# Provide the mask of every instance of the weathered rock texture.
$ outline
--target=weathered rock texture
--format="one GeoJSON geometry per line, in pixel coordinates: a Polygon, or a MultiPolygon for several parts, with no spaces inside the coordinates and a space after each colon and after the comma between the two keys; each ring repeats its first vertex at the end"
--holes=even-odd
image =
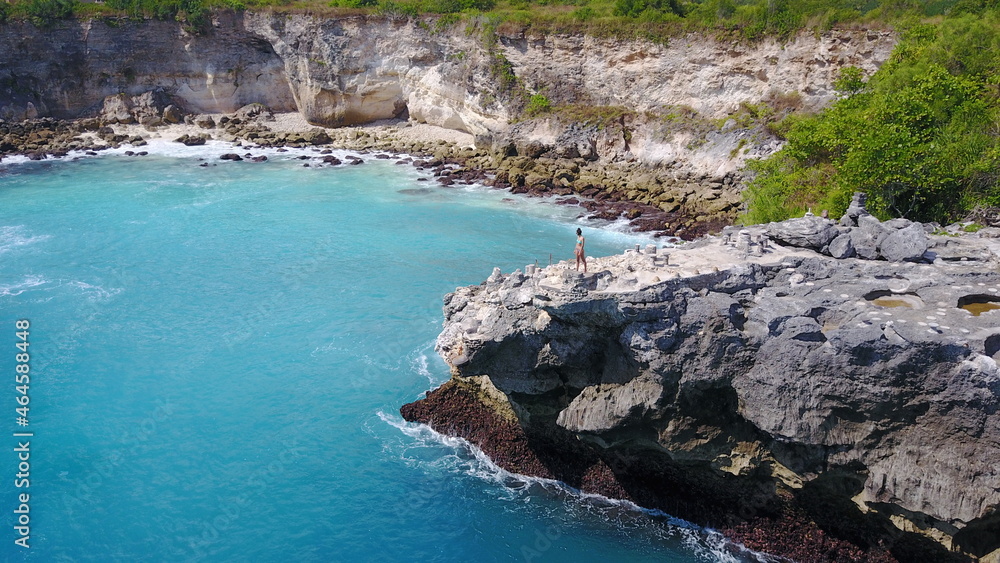
{"type": "Polygon", "coordinates": [[[722,528],[748,545],[809,561],[955,561],[971,557],[996,562],[1000,550],[1000,369],[1000,279],[997,241],[931,237],[932,249],[950,247],[956,256],[968,244],[967,261],[927,264],[830,258],[802,248],[766,247],[757,258],[713,238],[665,253],[653,249],[589,261],[591,274],[580,276],[562,263],[529,275],[496,273],[483,285],[460,288],[445,298],[445,326],[436,347],[453,368],[453,383],[403,410],[404,416],[480,440],[506,467],[563,478],[584,489],[627,498],[722,528]],[[454,394],[467,389],[459,403],[478,402],[492,408],[498,420],[515,421],[523,436],[499,440],[463,416],[435,393],[454,394]],[[505,453],[507,443],[518,444],[516,456],[505,453]]]}
{"type": "Polygon", "coordinates": [[[809,110],[833,100],[832,84],[841,66],[856,65],[870,74],[887,58],[896,39],[890,32],[843,31],[817,36],[806,32],[785,43],[765,41],[749,46],[694,36],[679,37],[668,44],[568,36],[533,37],[515,33],[497,37],[462,24],[440,27],[436,21],[357,16],[324,19],[306,15],[243,12],[216,15],[210,30],[194,36],[176,22],[68,21],[43,30],[22,22],[0,25],[0,119],[103,117],[106,124],[136,121],[155,126],[186,114],[231,112],[249,103],[261,103],[276,111],[300,111],[312,124],[333,127],[399,117],[474,134],[480,149],[490,152],[513,187],[563,187],[578,180],[582,191],[609,188],[621,197],[670,212],[682,208],[687,215],[732,219],[740,202],[738,173],[746,159],[772,153],[781,143],[763,128],[722,119],[745,104],[784,99],[809,110]],[[517,123],[527,95],[541,92],[555,103],[594,108],[617,106],[629,112],[616,123],[585,121],[563,115],[544,115],[517,123]],[[156,115],[136,111],[135,98],[156,92],[156,115]],[[547,158],[556,164],[539,168],[509,157],[533,160],[547,158]],[[590,169],[571,177],[562,172],[573,167],[590,169]]]}
{"type": "Polygon", "coordinates": [[[101,109],[105,97],[121,94],[136,95],[159,89],[192,112],[229,112],[251,102],[260,102],[279,110],[288,111],[296,109],[281,60],[275,53],[271,44],[245,29],[242,18],[231,15],[218,20],[210,33],[203,35],[190,35],[176,22],[157,21],[107,23],[100,20],[62,22],[49,28],[40,29],[28,23],[8,23],[0,27],[0,118],[23,119],[26,106],[31,103],[39,115],[60,118],[92,117],[101,109]]]}

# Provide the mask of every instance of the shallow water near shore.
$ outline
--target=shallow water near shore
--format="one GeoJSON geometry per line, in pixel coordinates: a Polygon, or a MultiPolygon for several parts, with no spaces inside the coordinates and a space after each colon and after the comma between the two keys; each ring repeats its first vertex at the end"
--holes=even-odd
{"type": "Polygon", "coordinates": [[[401,421],[397,408],[445,380],[449,373],[432,348],[441,324],[441,297],[458,286],[479,283],[498,265],[505,273],[530,263],[572,258],[575,227],[585,226],[589,255],[609,254],[651,239],[577,223],[578,210],[475,187],[443,188],[410,167],[370,158],[361,166],[303,167],[298,152],[253,151],[270,157],[263,163],[218,161],[230,146],[185,147],[155,143],[144,158],[109,155],[72,161],[0,164],[0,328],[11,345],[0,361],[9,375],[15,363],[15,319],[30,320],[30,425],[17,428],[13,384],[4,387],[8,432],[31,431],[30,489],[14,488],[16,438],[8,436],[1,462],[0,517],[4,530],[0,559],[16,561],[739,561],[752,560],[715,534],[629,505],[580,494],[554,483],[506,474],[465,444],[401,421]],[[30,493],[30,550],[13,545],[16,493],[30,493]]]}

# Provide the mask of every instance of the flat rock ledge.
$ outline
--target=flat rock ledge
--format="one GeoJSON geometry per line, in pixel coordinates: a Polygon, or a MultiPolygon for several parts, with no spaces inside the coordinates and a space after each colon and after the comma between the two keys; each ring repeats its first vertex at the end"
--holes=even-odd
{"type": "MultiPolygon", "coordinates": [[[[633,248],[620,255],[588,259],[590,273],[579,273],[567,262],[505,274],[496,269],[485,283],[459,289],[445,297],[445,323],[436,348],[452,368],[452,379],[424,399],[401,407],[403,417],[470,440],[509,471],[561,480],[582,490],[625,499],[718,529],[749,548],[797,561],[1000,561],[1000,327],[1000,242],[993,238],[928,234],[920,224],[920,257],[897,258],[873,257],[833,258],[827,244],[848,229],[861,229],[857,224],[831,226],[826,245],[779,246],[768,234],[775,225],[732,230],[682,246],[633,248]]],[[[917,233],[910,223],[885,227],[892,232],[917,233]]]]}

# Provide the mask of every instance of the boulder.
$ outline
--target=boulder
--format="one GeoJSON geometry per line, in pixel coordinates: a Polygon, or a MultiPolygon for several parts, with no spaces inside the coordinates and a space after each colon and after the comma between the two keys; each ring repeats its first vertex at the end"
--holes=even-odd
{"type": "Polygon", "coordinates": [[[903,218],[893,218],[881,224],[888,229],[893,230],[897,230],[905,228],[911,225],[913,222],[907,219],[903,218]]]}
{"type": "Polygon", "coordinates": [[[198,146],[206,144],[207,138],[203,135],[193,136],[191,135],[185,134],[177,138],[173,141],[181,143],[187,146],[198,146]]]}
{"type": "Polygon", "coordinates": [[[878,246],[893,230],[883,225],[876,217],[869,215],[864,215],[857,218],[858,228],[868,235],[878,246]]]}
{"type": "Polygon", "coordinates": [[[131,100],[124,94],[116,94],[118,95],[109,96],[104,99],[103,106],[99,116],[102,123],[109,124],[129,124],[135,121],[130,110],[131,100]]]}
{"type": "Polygon", "coordinates": [[[206,129],[210,129],[215,128],[216,124],[215,120],[211,116],[205,115],[199,115],[194,117],[194,124],[201,128],[206,129]]]}
{"type": "Polygon", "coordinates": [[[828,245],[840,233],[834,225],[833,221],[819,217],[812,216],[790,219],[777,223],[771,223],[766,226],[766,233],[773,240],[783,245],[819,250],[828,245]]]}
{"type": "Polygon", "coordinates": [[[130,109],[133,119],[140,122],[144,120],[160,119],[164,109],[171,104],[169,97],[162,88],[157,89],[134,96],[130,99],[130,109]]]}
{"type": "Polygon", "coordinates": [[[893,262],[908,261],[916,261],[921,259],[928,248],[928,237],[920,224],[912,224],[890,234],[881,242],[880,253],[885,259],[893,262]]]}
{"type": "Polygon", "coordinates": [[[324,129],[314,128],[303,134],[303,140],[308,143],[314,145],[329,144],[332,140],[324,129]]]}
{"type": "Polygon", "coordinates": [[[849,258],[854,256],[855,252],[850,233],[848,232],[844,232],[839,235],[830,242],[828,250],[829,254],[834,258],[839,259],[849,258]]]}
{"type": "Polygon", "coordinates": [[[525,156],[532,158],[537,158],[552,149],[552,147],[537,141],[532,140],[522,143],[517,143],[517,151],[518,155],[525,156]]]}
{"type": "Polygon", "coordinates": [[[164,122],[172,124],[180,123],[184,117],[183,112],[175,105],[172,104],[165,107],[162,114],[162,118],[164,122]]]}
{"type": "Polygon", "coordinates": [[[852,245],[857,256],[864,259],[873,260],[878,259],[878,245],[876,239],[870,234],[864,230],[858,227],[854,227],[850,229],[849,234],[852,245]]]}
{"type": "Polygon", "coordinates": [[[245,120],[251,119],[272,120],[274,119],[273,112],[266,106],[259,103],[251,103],[240,108],[234,113],[235,117],[245,120]]]}

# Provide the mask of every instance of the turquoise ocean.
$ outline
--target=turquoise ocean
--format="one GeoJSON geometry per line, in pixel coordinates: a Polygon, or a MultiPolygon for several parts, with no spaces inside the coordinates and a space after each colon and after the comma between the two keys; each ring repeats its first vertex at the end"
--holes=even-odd
{"type": "Polygon", "coordinates": [[[369,157],[360,166],[302,166],[312,151],[252,151],[270,157],[263,163],[219,161],[233,147],[217,142],[199,148],[153,142],[147,156],[125,157],[120,150],[83,158],[29,162],[13,157],[0,162],[0,335],[3,384],[0,390],[0,561],[99,561],[490,562],[494,561],[637,562],[753,561],[755,557],[725,542],[717,533],[624,503],[579,493],[558,483],[504,473],[470,445],[401,421],[397,409],[446,380],[449,372],[432,347],[442,323],[442,296],[460,286],[482,282],[496,266],[507,272],[532,264],[572,258],[576,227],[584,227],[590,255],[615,253],[650,239],[579,219],[578,210],[482,187],[441,187],[415,168],[369,157]],[[17,425],[17,320],[29,321],[28,426],[17,425]],[[18,545],[19,494],[28,494],[28,549],[18,545]],[[18,446],[29,441],[28,474],[19,479],[18,446]]]}

